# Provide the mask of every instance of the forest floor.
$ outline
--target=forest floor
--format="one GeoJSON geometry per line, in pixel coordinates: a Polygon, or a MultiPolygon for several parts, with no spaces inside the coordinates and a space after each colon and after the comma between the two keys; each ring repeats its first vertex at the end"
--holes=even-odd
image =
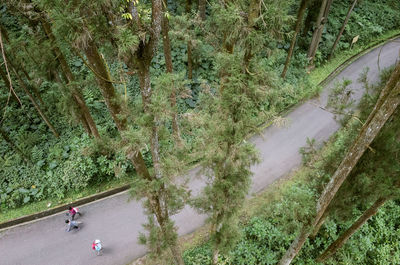
{"type": "MultiPolygon", "coordinates": [[[[146,248],[138,243],[137,238],[146,219],[140,203],[129,199],[129,193],[125,192],[79,207],[84,214],[81,218],[84,227],[79,231],[65,232],[64,220],[66,216],[62,213],[58,214],[33,222],[4,230],[0,232],[0,264],[6,265],[25,264],[106,264],[126,264],[146,253],[146,248]],[[102,256],[98,257],[90,250],[91,242],[98,238],[104,242],[105,251],[102,256]]],[[[361,84],[357,80],[366,66],[370,69],[368,78],[371,83],[378,79],[379,70],[394,64],[397,59],[400,45],[398,41],[385,44],[382,49],[377,48],[353,62],[325,87],[318,98],[312,99],[293,109],[286,117],[286,125],[282,126],[273,125],[265,129],[261,135],[254,136],[250,139],[259,150],[262,159],[261,163],[252,168],[254,173],[251,193],[255,194],[263,190],[276,180],[290,175],[301,163],[300,148],[306,145],[308,139],[314,138],[319,143],[326,141],[339,127],[332,114],[321,108],[325,106],[329,90],[335,82],[345,78],[353,81],[351,85],[355,98],[359,99],[363,93],[361,84]]],[[[179,234],[184,235],[192,232],[205,224],[206,216],[197,214],[195,210],[188,206],[173,218],[179,228],[179,234]]],[[[198,167],[188,172],[188,176],[191,180],[189,185],[195,196],[204,185],[203,177],[197,175],[198,167]]]]}

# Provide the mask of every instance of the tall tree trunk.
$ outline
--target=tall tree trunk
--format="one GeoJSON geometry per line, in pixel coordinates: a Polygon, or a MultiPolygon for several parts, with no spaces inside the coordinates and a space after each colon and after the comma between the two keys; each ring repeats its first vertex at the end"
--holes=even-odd
{"type": "MultiPolygon", "coordinates": [[[[248,19],[247,24],[250,32],[248,34],[252,31],[256,30],[255,27],[256,20],[259,16],[260,10],[259,0],[251,0],[249,4],[248,13],[248,19]]],[[[251,45],[247,45],[245,52],[245,54],[243,60],[243,71],[244,73],[248,73],[248,67],[253,56],[252,48],[251,45]]]]}
{"type": "MultiPolygon", "coordinates": [[[[164,15],[163,14],[162,26],[163,42],[163,46],[164,54],[166,65],[166,69],[167,73],[172,73],[173,71],[173,66],[171,52],[171,48],[169,36],[169,23],[168,18],[164,15]]],[[[180,130],[179,132],[178,118],[176,101],[176,92],[174,86],[171,94],[170,96],[171,106],[171,107],[173,111],[171,116],[172,120],[172,125],[173,133],[176,143],[179,144],[181,143],[180,130]]],[[[163,5],[164,13],[166,12],[166,6],[165,1],[163,5]]]]}
{"type": "MultiPolygon", "coordinates": [[[[151,132],[150,145],[154,169],[154,178],[159,179],[162,177],[160,153],[159,137],[158,133],[159,127],[159,122],[150,109],[152,90],[150,80],[150,65],[152,59],[156,53],[158,43],[163,24],[162,0],[152,0],[152,31],[149,40],[137,49],[134,55],[135,62],[138,72],[139,81],[141,92],[144,112],[151,116],[153,120],[153,124],[151,126],[152,134],[151,132]]],[[[170,242],[169,247],[170,249],[176,264],[180,265],[184,265],[180,250],[175,239],[170,237],[170,234],[168,226],[170,222],[169,212],[166,197],[165,184],[161,184],[157,193],[157,201],[152,207],[163,234],[164,239],[170,242]]],[[[191,0],[187,2],[191,4],[191,0]]]]}
{"type": "Polygon", "coordinates": [[[44,108],[45,108],[44,103],[40,95],[38,88],[33,84],[32,85],[32,80],[22,65],[18,61],[17,63],[19,67],[17,68],[13,62],[14,59],[15,61],[15,57],[10,59],[9,57],[11,56],[7,55],[8,59],[8,62],[10,66],[10,68],[14,69],[15,72],[17,69],[22,72],[25,76],[29,84],[29,89],[34,92],[33,93],[39,101],[41,106],[44,108]]]}
{"type": "MultiPolygon", "coordinates": [[[[31,79],[29,75],[25,69],[22,63],[18,62],[18,69],[22,71],[24,74],[27,80],[31,83],[31,87],[36,97],[39,101],[42,106],[44,106],[44,104],[43,99],[42,99],[38,89],[33,83],[32,85],[31,79]]],[[[7,31],[1,24],[0,26],[0,30],[2,35],[4,36],[7,43],[10,44],[10,43],[7,31]]],[[[9,63],[12,64],[11,60],[9,63]]],[[[15,66],[14,68],[16,68],[15,66]]]]}
{"type": "Polygon", "coordinates": [[[192,8],[192,0],[186,0],[186,2],[185,9],[186,13],[190,13],[192,8]]]}
{"type": "MultiPolygon", "coordinates": [[[[305,234],[308,237],[312,228],[316,226],[324,214],[333,198],[340,187],[352,170],[365,151],[376,137],[386,122],[397,108],[400,103],[400,63],[398,63],[389,80],[382,91],[378,100],[364,125],[361,129],[357,138],[352,145],[349,150],[322,193],[317,203],[316,211],[316,215],[310,226],[308,225],[304,225],[301,235],[305,234]]],[[[305,241],[296,239],[292,244],[279,264],[289,264],[301,248],[305,241]]]]}
{"type": "Polygon", "coordinates": [[[19,149],[9,137],[5,131],[0,127],[0,133],[3,139],[9,144],[11,148],[21,156],[25,161],[25,162],[29,162],[30,160],[30,158],[23,152],[19,149]]]}
{"type": "Polygon", "coordinates": [[[18,82],[20,86],[25,92],[28,96],[31,102],[32,103],[39,114],[45,122],[49,128],[58,139],[59,135],[58,133],[52,124],[49,120],[47,116],[41,109],[32,95],[29,91],[26,84],[25,83],[20,76],[17,71],[13,66],[12,69],[18,80],[18,82]]]}
{"type": "Polygon", "coordinates": [[[100,88],[101,88],[101,92],[106,104],[117,127],[120,132],[124,132],[127,128],[126,119],[125,115],[123,115],[121,106],[113,85],[109,74],[103,60],[98,51],[97,45],[93,41],[89,41],[84,49],[85,54],[91,66],[95,73],[96,78],[100,88]]]}
{"type": "Polygon", "coordinates": [[[314,226],[310,236],[311,238],[315,238],[319,231],[321,227],[324,223],[328,217],[329,215],[329,210],[326,210],[316,225],[314,226]]]}
{"type": "Polygon", "coordinates": [[[295,31],[291,41],[291,43],[283,70],[281,76],[283,78],[285,78],[287,70],[288,70],[290,62],[293,52],[296,43],[297,37],[297,36],[301,28],[301,26],[304,14],[306,10],[308,2],[308,0],[302,0],[300,4],[299,11],[298,9],[297,19],[295,27],[295,31]]]}
{"type": "Polygon", "coordinates": [[[19,68],[23,73],[25,77],[31,85],[32,90],[36,97],[39,101],[42,106],[44,106],[44,103],[42,98],[41,97],[38,87],[34,84],[33,84],[32,80],[29,75],[25,69],[22,64],[19,64],[19,68]]]}
{"type": "Polygon", "coordinates": [[[52,33],[51,26],[45,18],[41,18],[41,23],[48,37],[52,43],[52,48],[56,56],[56,57],[60,64],[62,70],[66,78],[69,89],[73,99],[77,106],[80,112],[80,117],[83,127],[87,130],[89,135],[93,135],[96,138],[100,138],[100,136],[93,118],[90,113],[90,112],[82,95],[78,90],[73,83],[75,79],[69,66],[64,55],[58,46],[54,34],[52,33]]]}
{"type": "Polygon", "coordinates": [[[217,265],[218,263],[219,251],[220,250],[216,248],[216,249],[213,250],[212,263],[213,265],[217,265]]]}
{"type": "Polygon", "coordinates": [[[278,264],[279,265],[289,265],[294,258],[298,253],[304,244],[308,237],[310,233],[309,232],[307,229],[307,227],[303,227],[300,232],[300,234],[292,243],[287,251],[278,264]]]}
{"type": "MultiPolygon", "coordinates": [[[[124,142],[129,143],[129,139],[125,138],[124,134],[127,129],[127,120],[120,104],[118,103],[119,99],[116,93],[108,72],[103,60],[98,52],[96,44],[90,41],[84,49],[87,58],[91,67],[95,72],[96,79],[108,109],[124,142]]],[[[149,172],[142,155],[141,152],[130,147],[126,150],[126,156],[133,164],[138,175],[151,182],[153,179],[149,172]]],[[[155,198],[149,198],[150,202],[154,205],[156,200],[155,198]]]]}
{"type": "Polygon", "coordinates": [[[377,213],[378,209],[389,199],[387,198],[379,198],[369,209],[364,212],[362,216],[358,218],[358,220],[354,223],[329,246],[317,259],[318,262],[323,262],[333,255],[339,248],[341,248],[352,235],[361,228],[361,226],[377,213]]]}
{"type": "Polygon", "coordinates": [[[320,42],[324,27],[327,22],[327,18],[329,13],[331,4],[334,0],[323,0],[317,20],[316,27],[314,31],[311,43],[307,55],[309,59],[309,64],[312,65],[316,54],[316,52],[318,49],[319,42],[320,42]]]}
{"type": "Polygon", "coordinates": [[[22,102],[21,104],[20,100],[16,94],[15,90],[13,89],[11,89],[11,84],[8,78],[2,69],[1,71],[0,69],[0,75],[3,80],[4,83],[10,92],[13,100],[18,104],[20,104],[22,107],[22,102]]]}
{"type": "Polygon", "coordinates": [[[313,23],[317,21],[317,19],[319,12],[318,12],[320,8],[321,2],[320,0],[310,0],[310,4],[308,10],[307,15],[304,22],[304,26],[302,30],[302,35],[303,37],[307,36],[308,32],[312,30],[313,23]]]}
{"type": "MultiPolygon", "coordinates": [[[[84,128],[88,135],[92,135],[91,130],[85,118],[81,112],[80,115],[80,120],[84,128]]],[[[64,82],[61,80],[60,75],[55,69],[53,69],[52,74],[54,77],[57,83],[61,84],[59,85],[64,85],[64,82]]],[[[68,80],[64,74],[63,72],[62,72],[64,80],[67,82],[68,82],[68,80]]]]}
{"type": "Polygon", "coordinates": [[[190,79],[191,80],[193,75],[193,71],[192,54],[192,45],[191,40],[188,40],[187,43],[187,54],[188,70],[188,79],[190,79]]]}
{"type": "Polygon", "coordinates": [[[330,52],[328,59],[329,61],[334,53],[336,47],[344,31],[345,27],[347,24],[350,17],[351,13],[355,6],[357,2],[357,0],[354,0],[354,1],[350,8],[349,9],[345,19],[337,37],[335,41],[331,50],[331,54],[330,52]]]}
{"type": "Polygon", "coordinates": [[[198,0],[198,9],[199,15],[202,21],[205,21],[206,17],[206,2],[207,4],[206,0],[198,0]]]}

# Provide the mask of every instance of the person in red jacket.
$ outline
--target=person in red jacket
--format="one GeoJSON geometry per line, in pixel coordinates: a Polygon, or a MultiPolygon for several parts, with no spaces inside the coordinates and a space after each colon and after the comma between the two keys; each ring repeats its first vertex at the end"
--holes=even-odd
{"type": "Polygon", "coordinates": [[[93,241],[92,245],[92,249],[95,251],[97,255],[101,255],[101,252],[103,248],[102,245],[101,241],[98,239],[97,239],[93,241]]]}
{"type": "Polygon", "coordinates": [[[71,206],[68,208],[69,212],[67,214],[70,216],[71,220],[74,220],[75,215],[78,214],[80,216],[81,214],[78,209],[79,208],[71,207],[71,206]]]}

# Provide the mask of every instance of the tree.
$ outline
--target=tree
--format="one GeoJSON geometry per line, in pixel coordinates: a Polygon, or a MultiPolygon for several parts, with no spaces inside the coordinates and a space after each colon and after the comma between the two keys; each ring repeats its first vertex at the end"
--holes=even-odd
{"type": "Polygon", "coordinates": [[[315,28],[313,34],[313,35],[308,51],[307,56],[309,59],[309,64],[312,65],[317,51],[318,50],[318,46],[322,36],[323,31],[328,19],[328,15],[330,10],[331,4],[334,0],[322,0],[322,4],[321,5],[319,14],[317,19],[315,28]]]}
{"type": "Polygon", "coordinates": [[[360,218],[335,240],[317,259],[318,262],[323,262],[333,255],[337,250],[343,246],[346,242],[359,228],[373,216],[377,213],[379,208],[384,205],[384,204],[389,198],[387,197],[385,198],[379,198],[370,208],[366,210],[360,218]]]}
{"type": "MultiPolygon", "coordinates": [[[[173,73],[173,66],[171,52],[171,47],[169,35],[169,23],[167,6],[165,1],[163,1],[163,13],[162,26],[163,44],[163,48],[166,66],[167,73],[173,73]]],[[[173,88],[170,98],[171,102],[171,107],[174,111],[172,113],[172,127],[176,143],[181,145],[181,139],[178,122],[178,117],[176,101],[176,92],[173,88]]]]}
{"type": "Polygon", "coordinates": [[[44,15],[42,15],[40,20],[44,30],[47,36],[52,43],[52,47],[57,59],[66,78],[67,86],[72,97],[79,110],[78,115],[77,115],[80,119],[83,126],[89,135],[92,135],[96,138],[100,138],[100,136],[93,118],[90,113],[90,112],[82,95],[77,88],[75,83],[75,79],[69,66],[64,55],[61,50],[57,45],[56,39],[51,29],[51,26],[44,15]]]}
{"type": "MultiPolygon", "coordinates": [[[[321,1],[317,0],[310,0],[309,6],[306,18],[305,17],[304,25],[302,31],[302,35],[303,37],[307,36],[308,32],[312,31],[313,25],[313,24],[317,19],[319,12],[319,10],[321,5],[321,1]]],[[[306,49],[309,47],[304,47],[302,48],[306,49]]]]}
{"type": "Polygon", "coordinates": [[[344,31],[345,27],[347,24],[351,14],[357,2],[357,0],[354,0],[352,5],[350,7],[348,11],[345,19],[337,37],[335,40],[328,58],[328,61],[331,58],[334,53],[336,47],[339,42],[340,39],[344,31]]]}
{"type": "MultiPolygon", "coordinates": [[[[26,84],[12,64],[10,64],[10,69],[12,70],[16,77],[18,81],[19,86],[22,88],[28,97],[40,116],[55,136],[58,137],[60,136],[50,121],[47,116],[40,107],[30,92],[27,85],[26,84]]],[[[3,80],[7,86],[11,89],[11,82],[6,78],[4,78],[6,75],[2,69],[0,69],[0,75],[2,76],[3,80]]],[[[9,57],[7,56],[6,55],[5,59],[9,57]]],[[[8,62],[10,63],[9,59],[8,62]]]]}
{"type": "MultiPolygon", "coordinates": [[[[47,38],[51,44],[51,49],[53,56],[49,55],[52,54],[48,50],[44,51],[51,61],[58,61],[60,65],[67,84],[64,88],[66,93],[72,99],[71,103],[73,104],[72,108],[75,116],[77,117],[88,134],[92,135],[96,138],[100,137],[97,128],[84,99],[77,86],[71,70],[67,62],[64,54],[60,48],[54,35],[51,28],[51,24],[48,20],[48,18],[37,6],[33,4],[31,0],[26,0],[22,1],[14,1],[11,3],[12,7],[10,9],[14,15],[23,17],[25,21],[28,21],[32,31],[38,31],[39,44],[43,44],[43,40],[40,38],[47,38]],[[43,31],[37,30],[41,24],[43,31]]],[[[30,83],[34,93],[41,103],[41,105],[44,105],[37,88],[33,83],[27,72],[24,68],[23,63],[19,62],[18,63],[19,68],[30,83]]],[[[54,77],[58,79],[58,74],[56,70],[52,69],[54,77]]],[[[50,63],[46,65],[50,68],[54,68],[54,63],[50,63]]],[[[3,27],[2,31],[6,32],[5,28],[3,27]]],[[[24,56],[29,56],[29,51],[28,53],[24,56]]]]}
{"type": "Polygon", "coordinates": [[[212,32],[210,36],[211,42],[216,44],[216,61],[219,77],[218,89],[214,92],[209,88],[204,91],[199,104],[201,120],[198,125],[203,137],[199,139],[198,148],[203,155],[201,159],[204,172],[209,181],[202,194],[192,202],[201,212],[208,214],[211,227],[211,236],[213,249],[212,258],[213,264],[217,264],[220,254],[225,254],[234,244],[238,236],[237,221],[237,215],[242,206],[250,187],[252,173],[250,167],[258,162],[258,154],[253,145],[244,140],[249,133],[256,129],[257,119],[253,112],[260,108],[264,92],[263,87],[269,87],[269,74],[257,63],[258,53],[262,50],[266,33],[258,28],[260,14],[259,1],[250,1],[248,5],[242,6],[238,3],[226,2],[212,3],[211,12],[206,30],[212,32]]]}
{"type": "Polygon", "coordinates": [[[349,149],[346,155],[328,183],[325,187],[317,203],[316,212],[315,217],[308,224],[304,224],[300,232],[300,235],[294,240],[284,256],[282,258],[279,263],[281,265],[285,264],[290,264],[293,259],[298,253],[308,237],[312,229],[316,226],[327,209],[330,203],[340,187],[357,163],[365,151],[378,134],[386,122],[397,108],[400,102],[400,98],[399,94],[400,90],[400,64],[397,64],[395,69],[386,85],[382,91],[377,102],[353,144],[349,149]]]}
{"type": "Polygon", "coordinates": [[[198,9],[199,15],[202,21],[205,21],[206,17],[206,7],[207,1],[205,0],[198,0],[198,9]]]}
{"type": "Polygon", "coordinates": [[[306,11],[309,0],[302,0],[300,4],[300,6],[298,10],[296,23],[295,26],[295,30],[292,38],[290,47],[288,53],[285,63],[284,68],[281,75],[282,78],[285,78],[287,70],[288,70],[290,62],[294,49],[299,31],[300,31],[303,18],[305,11],[306,11]]]}

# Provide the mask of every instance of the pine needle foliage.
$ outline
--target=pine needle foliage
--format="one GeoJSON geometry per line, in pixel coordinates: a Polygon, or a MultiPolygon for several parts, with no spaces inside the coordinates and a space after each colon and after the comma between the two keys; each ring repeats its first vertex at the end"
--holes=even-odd
{"type": "Polygon", "coordinates": [[[204,190],[203,195],[194,201],[195,205],[209,216],[209,220],[212,226],[215,249],[228,250],[233,244],[237,236],[236,229],[236,216],[248,192],[251,182],[252,173],[250,167],[258,161],[258,153],[252,144],[244,140],[245,136],[257,125],[254,116],[254,110],[259,108],[259,101],[262,97],[262,92],[257,85],[253,85],[247,74],[243,73],[240,65],[235,63],[242,58],[242,54],[234,54],[220,53],[216,60],[221,63],[218,68],[227,72],[226,77],[220,85],[220,90],[214,93],[210,90],[204,92],[200,99],[202,108],[201,114],[204,120],[204,127],[203,136],[197,147],[203,149],[202,165],[210,183],[204,190]]]}

